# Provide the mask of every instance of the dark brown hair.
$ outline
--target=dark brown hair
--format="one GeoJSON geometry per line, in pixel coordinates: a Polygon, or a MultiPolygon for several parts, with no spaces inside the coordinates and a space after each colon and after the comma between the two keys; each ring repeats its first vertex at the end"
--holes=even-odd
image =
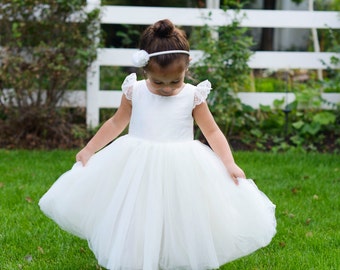
{"type": "MultiPolygon", "coordinates": [[[[165,19],[157,22],[147,28],[143,33],[140,40],[140,49],[144,50],[150,54],[156,52],[172,50],[184,50],[189,51],[190,47],[185,32],[176,27],[169,19],[165,19]]],[[[181,58],[185,59],[189,64],[189,55],[178,53],[173,54],[167,54],[156,56],[150,58],[150,62],[152,61],[158,64],[159,66],[164,67],[181,58]]]]}

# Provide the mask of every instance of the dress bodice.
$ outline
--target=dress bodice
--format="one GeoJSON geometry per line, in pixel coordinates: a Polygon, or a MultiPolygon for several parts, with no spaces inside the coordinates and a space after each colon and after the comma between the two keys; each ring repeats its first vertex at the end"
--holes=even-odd
{"type": "Polygon", "coordinates": [[[205,101],[206,96],[210,90],[210,83],[207,81],[196,86],[187,83],[178,94],[171,96],[163,96],[152,93],[148,88],[145,80],[137,81],[135,74],[130,74],[123,84],[122,89],[127,98],[132,101],[132,113],[129,128],[129,135],[148,140],[164,142],[171,141],[182,141],[193,140],[193,119],[192,112],[195,106],[205,101]]]}

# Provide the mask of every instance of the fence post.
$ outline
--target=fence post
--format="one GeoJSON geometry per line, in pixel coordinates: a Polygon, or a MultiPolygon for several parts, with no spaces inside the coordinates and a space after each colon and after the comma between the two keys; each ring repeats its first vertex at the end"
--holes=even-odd
{"type": "Polygon", "coordinates": [[[87,73],[86,92],[86,123],[88,128],[92,128],[97,126],[99,123],[99,109],[100,105],[98,101],[99,87],[100,81],[99,76],[100,78],[100,72],[99,65],[97,61],[94,61],[88,69],[87,73]]]}
{"type": "MultiPolygon", "coordinates": [[[[92,128],[97,126],[99,124],[100,118],[99,110],[100,106],[99,102],[100,80],[100,65],[96,59],[90,66],[87,71],[86,82],[86,123],[88,128],[92,128]]],[[[88,12],[96,8],[100,8],[101,0],[87,0],[87,4],[88,12]]],[[[97,24],[98,31],[100,31],[100,23],[97,24]]],[[[98,39],[94,40],[96,44],[100,43],[98,39]]]]}

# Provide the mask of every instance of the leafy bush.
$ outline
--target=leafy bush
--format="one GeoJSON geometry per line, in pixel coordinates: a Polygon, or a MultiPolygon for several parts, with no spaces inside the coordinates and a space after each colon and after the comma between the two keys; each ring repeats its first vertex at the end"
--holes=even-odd
{"type": "MultiPolygon", "coordinates": [[[[236,93],[243,90],[250,82],[250,69],[247,63],[251,53],[250,48],[253,43],[252,38],[245,34],[248,29],[240,27],[240,23],[239,18],[230,18],[232,22],[228,25],[214,28],[207,25],[200,28],[196,28],[191,35],[191,44],[193,44],[193,49],[204,50],[204,55],[191,69],[198,82],[208,78],[211,82],[213,87],[213,91],[209,96],[209,104],[216,121],[224,133],[230,135],[233,133],[233,128],[244,125],[244,118],[238,116],[242,110],[242,105],[240,101],[236,96],[236,93]]],[[[229,16],[227,11],[224,16],[229,16]]]]}
{"type": "Polygon", "coordinates": [[[63,100],[66,89],[72,88],[72,82],[85,73],[89,65],[96,56],[96,49],[97,45],[94,41],[99,35],[97,24],[99,20],[99,9],[88,12],[83,11],[86,1],[78,0],[47,0],[43,1],[29,0],[25,1],[15,0],[4,0],[1,4],[0,15],[1,20],[0,41],[0,105],[1,144],[12,144],[16,146],[22,145],[36,147],[42,146],[55,147],[60,145],[69,146],[72,142],[72,127],[69,123],[70,115],[65,114],[65,110],[61,110],[58,106],[63,100]]]}
{"type": "MultiPolygon", "coordinates": [[[[263,80],[257,80],[257,87],[267,91],[285,91],[287,86],[296,95],[296,101],[285,107],[285,100],[275,100],[273,107],[267,106],[260,106],[259,110],[243,104],[236,96],[238,91],[243,91],[250,87],[250,70],[247,64],[251,51],[252,40],[247,33],[247,29],[241,28],[239,18],[231,18],[231,24],[223,27],[212,27],[207,25],[194,30],[191,36],[191,44],[197,49],[204,51],[203,58],[191,68],[198,81],[208,79],[212,82],[213,90],[209,97],[209,105],[217,123],[228,138],[234,148],[251,150],[255,149],[262,150],[280,151],[292,149],[307,150],[316,150],[326,152],[338,152],[340,145],[340,116],[338,104],[332,104],[334,110],[326,111],[322,109],[323,101],[320,94],[325,90],[334,92],[334,90],[339,89],[339,71],[331,69],[327,70],[328,74],[327,80],[322,82],[311,79],[307,83],[291,82],[286,86],[287,82],[274,78],[267,78],[263,80]]],[[[338,42],[333,39],[333,47],[338,49],[338,42]]],[[[231,8],[240,8],[237,3],[231,8]]],[[[333,62],[338,63],[339,59],[333,58],[333,62]]],[[[195,135],[200,139],[200,133],[195,135]]]]}
{"type": "Polygon", "coordinates": [[[340,145],[340,141],[337,139],[340,135],[340,130],[339,126],[340,122],[340,108],[339,104],[331,104],[323,100],[321,94],[323,89],[314,84],[301,84],[299,88],[295,89],[295,94],[296,100],[291,105],[290,119],[291,123],[290,140],[295,146],[304,148],[304,149],[324,151],[335,151],[340,145]],[[321,105],[325,104],[333,106],[332,110],[323,110],[321,105]]]}

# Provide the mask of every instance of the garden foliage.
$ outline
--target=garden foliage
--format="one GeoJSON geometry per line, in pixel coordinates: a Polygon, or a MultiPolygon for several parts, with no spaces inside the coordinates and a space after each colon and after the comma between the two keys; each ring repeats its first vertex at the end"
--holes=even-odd
{"type": "MultiPolygon", "coordinates": [[[[202,59],[191,67],[193,75],[199,81],[209,78],[213,86],[213,90],[209,96],[209,102],[210,108],[215,117],[215,119],[224,133],[228,135],[232,134],[235,127],[243,125],[244,119],[238,117],[239,112],[243,110],[240,100],[236,97],[236,93],[245,89],[250,84],[250,69],[247,63],[252,53],[249,49],[253,43],[252,38],[246,34],[247,29],[240,27],[240,21],[237,13],[236,18],[230,18],[231,22],[229,25],[218,27],[213,27],[206,25],[200,28],[195,28],[191,36],[191,43],[194,49],[205,51],[202,59]]],[[[230,16],[226,11],[225,16],[230,16]]]]}
{"type": "Polygon", "coordinates": [[[17,0],[1,0],[0,19],[0,108],[1,144],[18,146],[23,145],[30,147],[37,147],[41,146],[52,147],[64,144],[67,148],[72,142],[72,127],[69,123],[70,114],[66,114],[58,107],[65,96],[65,92],[78,77],[83,77],[88,67],[96,56],[96,45],[94,41],[98,36],[99,10],[84,12],[86,1],[78,0],[29,0],[25,1],[17,0]]]}
{"type": "MultiPolygon", "coordinates": [[[[233,18],[228,18],[232,21],[229,25],[221,27],[212,27],[208,25],[194,30],[191,36],[191,44],[194,44],[194,48],[204,51],[203,58],[191,68],[198,82],[207,78],[212,82],[213,90],[209,97],[209,105],[217,123],[235,148],[280,151],[296,148],[302,150],[315,150],[327,152],[339,152],[340,146],[340,105],[323,100],[321,94],[325,91],[338,92],[340,88],[339,71],[330,69],[326,70],[326,76],[324,81],[318,81],[312,76],[308,82],[301,83],[295,82],[290,78],[279,82],[283,87],[295,94],[295,101],[287,105],[287,100],[276,100],[272,106],[261,106],[258,110],[241,103],[237,96],[237,92],[249,89],[253,79],[247,63],[251,53],[250,49],[253,43],[245,28],[239,27],[242,18],[237,16],[233,18]],[[332,110],[323,110],[322,105],[328,105],[332,110]]],[[[339,43],[334,37],[334,32],[330,28],[328,43],[332,45],[331,51],[336,51],[339,47],[339,43]]],[[[333,64],[339,64],[339,59],[332,58],[333,64]]],[[[240,7],[235,4],[231,7],[236,10],[240,7]]],[[[285,78],[290,76],[286,70],[285,78]]],[[[201,134],[197,133],[197,138],[201,138],[201,134]]],[[[225,16],[231,16],[226,12],[225,16]]],[[[268,78],[269,82],[274,78],[268,78]]]]}

